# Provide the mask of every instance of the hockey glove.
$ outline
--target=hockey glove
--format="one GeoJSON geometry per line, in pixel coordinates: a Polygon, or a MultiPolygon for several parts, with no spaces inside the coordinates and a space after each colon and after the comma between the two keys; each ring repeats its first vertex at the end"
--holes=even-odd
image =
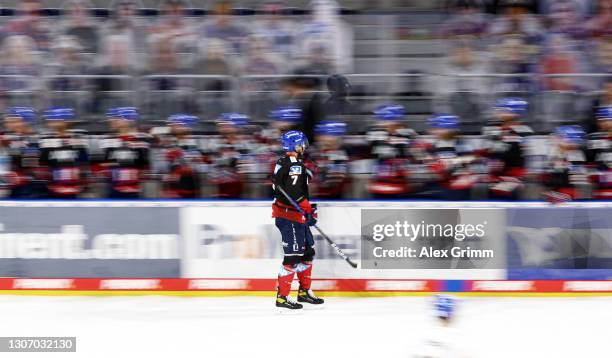
{"type": "Polygon", "coordinates": [[[313,226],[317,224],[317,220],[316,215],[315,215],[311,213],[307,213],[305,217],[306,219],[306,224],[309,226],[313,226]]]}

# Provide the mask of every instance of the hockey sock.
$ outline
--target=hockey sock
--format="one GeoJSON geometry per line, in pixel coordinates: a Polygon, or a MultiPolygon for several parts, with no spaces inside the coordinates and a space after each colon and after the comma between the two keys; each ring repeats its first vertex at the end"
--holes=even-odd
{"type": "Polygon", "coordinates": [[[295,274],[295,270],[294,265],[282,265],[278,277],[278,291],[279,295],[284,296],[288,296],[291,290],[291,285],[295,274]]]}
{"type": "Polygon", "coordinates": [[[298,264],[295,270],[297,273],[298,278],[300,285],[300,287],[307,290],[310,289],[311,285],[311,281],[312,263],[305,263],[303,262],[298,264]]]}

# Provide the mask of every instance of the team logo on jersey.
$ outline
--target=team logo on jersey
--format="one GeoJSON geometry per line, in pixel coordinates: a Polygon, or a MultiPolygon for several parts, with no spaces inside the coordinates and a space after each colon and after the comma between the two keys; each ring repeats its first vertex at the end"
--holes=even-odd
{"type": "Polygon", "coordinates": [[[302,173],[302,167],[300,166],[291,166],[290,169],[289,175],[301,175],[302,173]]]}

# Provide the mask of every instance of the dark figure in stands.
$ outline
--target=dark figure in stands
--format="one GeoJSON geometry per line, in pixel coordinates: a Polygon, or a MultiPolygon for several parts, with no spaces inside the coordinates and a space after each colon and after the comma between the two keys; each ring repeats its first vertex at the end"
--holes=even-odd
{"type": "Polygon", "coordinates": [[[325,111],[327,116],[349,115],[353,113],[353,104],[346,98],[349,96],[351,87],[346,77],[342,75],[337,74],[330,76],[327,80],[327,86],[330,96],[325,103],[325,111]]]}
{"type": "Polygon", "coordinates": [[[322,95],[316,91],[320,85],[320,80],[316,77],[297,74],[296,76],[286,79],[282,84],[282,88],[288,97],[289,104],[300,109],[302,113],[302,123],[300,129],[307,137],[311,144],[315,141],[314,130],[319,121],[325,118],[325,110],[322,95]]]}

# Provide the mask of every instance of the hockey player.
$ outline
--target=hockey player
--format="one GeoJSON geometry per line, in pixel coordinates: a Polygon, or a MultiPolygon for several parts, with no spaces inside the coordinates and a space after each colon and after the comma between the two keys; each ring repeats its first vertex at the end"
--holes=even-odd
{"type": "Polygon", "coordinates": [[[106,115],[107,123],[108,121],[108,126],[111,132],[116,132],[119,128],[120,121],[122,120],[120,116],[119,115],[120,111],[127,109],[134,108],[132,107],[114,107],[116,108],[111,108],[107,111],[106,115]]]}
{"type": "Polygon", "coordinates": [[[469,199],[471,189],[480,179],[479,171],[475,170],[479,159],[470,145],[460,136],[459,125],[459,118],[454,115],[442,114],[431,117],[429,121],[429,133],[432,139],[420,141],[414,145],[412,152],[415,161],[426,166],[429,174],[423,194],[437,199],[448,200],[465,200],[469,199]]]}
{"type": "Polygon", "coordinates": [[[246,131],[250,123],[250,118],[246,115],[238,113],[224,113],[217,121],[217,130],[219,135],[219,139],[215,144],[213,150],[214,154],[211,160],[212,167],[210,174],[210,182],[217,186],[217,196],[224,198],[238,198],[242,197],[246,190],[245,189],[249,167],[249,163],[252,162],[250,154],[253,147],[253,143],[246,131]]]}
{"type": "Polygon", "coordinates": [[[312,174],[303,163],[303,156],[308,146],[308,141],[304,133],[297,131],[290,131],[282,134],[281,141],[286,154],[278,160],[274,169],[274,185],[275,197],[272,206],[272,215],[275,219],[275,223],[281,234],[284,257],[278,277],[278,289],[275,306],[290,309],[299,309],[303,307],[299,302],[314,304],[323,304],[324,300],[315,296],[311,289],[311,282],[312,262],[315,254],[314,239],[309,227],[316,224],[316,208],[309,201],[308,183],[312,174]],[[300,284],[298,295],[298,302],[289,296],[293,279],[296,272],[300,284]],[[306,215],[301,214],[284,195],[280,190],[282,188],[306,215]]]}
{"type": "Polygon", "coordinates": [[[517,199],[526,179],[527,171],[525,159],[527,155],[527,138],[533,134],[533,130],[521,122],[522,117],[527,113],[528,104],[525,100],[518,98],[502,98],[497,100],[493,108],[493,121],[483,128],[483,135],[485,143],[482,153],[488,160],[489,184],[489,195],[494,198],[517,199]]]}
{"type": "Polygon", "coordinates": [[[6,134],[30,134],[34,132],[31,125],[36,119],[36,115],[33,109],[29,107],[8,107],[3,119],[4,128],[6,134]]]}
{"type": "Polygon", "coordinates": [[[593,172],[591,176],[594,184],[593,199],[612,199],[612,106],[598,108],[596,114],[599,130],[598,132],[592,133],[588,136],[587,149],[587,157],[593,168],[593,172]]]}
{"type": "Polygon", "coordinates": [[[109,198],[137,198],[141,196],[143,175],[149,168],[150,136],[137,131],[135,124],[139,117],[137,109],[133,107],[120,107],[110,112],[111,124],[115,129],[114,133],[101,141],[100,146],[104,153],[101,165],[103,176],[109,181],[110,187],[109,198]]]}
{"type": "Polygon", "coordinates": [[[74,112],[72,108],[52,108],[44,112],[44,117],[51,132],[41,136],[40,142],[41,158],[41,165],[48,168],[48,182],[47,187],[50,196],[58,198],[77,198],[84,190],[89,168],[89,162],[87,140],[80,132],[69,130],[70,123],[74,118],[74,112]]]}
{"type": "Polygon", "coordinates": [[[10,167],[8,168],[7,179],[8,187],[10,190],[10,197],[15,198],[38,198],[47,196],[47,189],[44,181],[46,178],[47,171],[40,165],[40,150],[38,137],[31,124],[36,120],[36,115],[33,109],[28,107],[9,107],[4,117],[4,122],[5,132],[2,137],[2,146],[6,147],[7,153],[10,159],[10,167]]]}
{"type": "Polygon", "coordinates": [[[323,122],[315,127],[315,133],[317,137],[317,141],[311,153],[309,162],[313,163],[313,169],[314,177],[312,183],[314,187],[314,196],[318,198],[341,198],[349,182],[348,171],[348,156],[346,152],[342,147],[342,137],[346,132],[346,124],[339,122],[323,122]]]}
{"type": "Polygon", "coordinates": [[[261,126],[254,134],[254,139],[258,145],[258,151],[266,157],[261,159],[270,159],[269,168],[273,167],[278,157],[284,154],[282,147],[279,145],[278,138],[285,132],[292,130],[298,130],[302,120],[302,110],[296,107],[286,106],[282,106],[274,110],[269,112],[268,117],[270,119],[269,126],[261,126]]]}
{"type": "Polygon", "coordinates": [[[302,111],[300,108],[289,106],[282,106],[274,110],[269,113],[269,118],[272,120],[271,127],[265,130],[264,136],[268,138],[270,142],[277,143],[277,139],[281,134],[291,130],[299,130],[302,123],[302,111]]]}
{"type": "Polygon", "coordinates": [[[544,194],[546,199],[554,202],[565,201],[584,198],[585,194],[580,192],[581,188],[586,189],[589,183],[588,171],[589,172],[588,164],[584,150],[586,134],[580,126],[571,125],[557,127],[552,139],[553,141],[545,166],[545,172],[543,180],[546,185],[550,190],[544,194]]]}
{"type": "Polygon", "coordinates": [[[456,312],[456,300],[453,296],[444,294],[439,294],[434,296],[433,305],[433,309],[436,321],[432,329],[425,332],[424,340],[415,357],[416,358],[434,358],[457,357],[464,357],[465,353],[463,350],[459,333],[454,327],[454,323],[456,312]]]}
{"type": "Polygon", "coordinates": [[[400,121],[404,118],[405,108],[400,105],[384,105],[377,108],[374,112],[377,122],[367,130],[367,137],[369,149],[368,153],[375,162],[373,169],[373,175],[368,186],[368,191],[372,196],[382,198],[405,196],[415,190],[409,181],[407,167],[410,161],[410,146],[416,134],[413,130],[404,127],[400,121]]]}
{"type": "Polygon", "coordinates": [[[279,156],[284,155],[284,151],[278,140],[282,133],[292,130],[298,130],[302,121],[302,112],[300,108],[289,106],[282,106],[270,112],[268,116],[271,121],[269,127],[262,127],[260,131],[256,133],[254,139],[258,145],[254,149],[257,159],[257,161],[262,168],[263,174],[259,180],[263,185],[263,197],[273,197],[270,180],[270,173],[273,169],[279,156]]]}
{"type": "Polygon", "coordinates": [[[455,300],[453,296],[440,294],[435,296],[434,306],[435,314],[442,324],[446,326],[449,325],[452,319],[455,312],[455,300]]]}
{"type": "Polygon", "coordinates": [[[200,175],[204,172],[207,165],[207,157],[198,145],[197,141],[192,134],[192,128],[198,122],[198,118],[192,115],[182,114],[176,114],[167,118],[171,136],[166,143],[162,143],[163,160],[166,162],[166,172],[163,177],[164,187],[164,196],[170,198],[195,198],[199,196],[201,179],[200,175]]]}

